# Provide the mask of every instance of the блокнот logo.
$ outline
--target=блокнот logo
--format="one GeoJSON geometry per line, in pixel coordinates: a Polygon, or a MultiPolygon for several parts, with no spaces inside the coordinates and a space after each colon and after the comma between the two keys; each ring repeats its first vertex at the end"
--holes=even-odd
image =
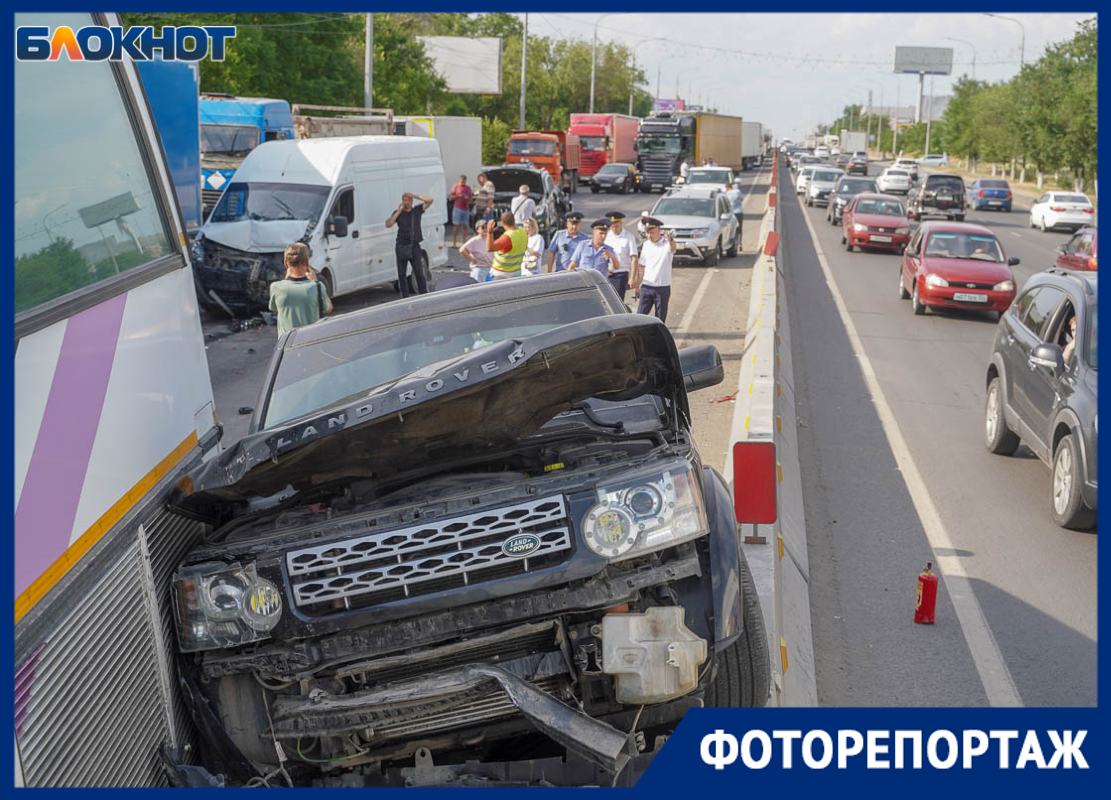
{"type": "Polygon", "coordinates": [[[153,52],[157,50],[165,61],[201,61],[207,56],[214,61],[224,61],[226,53],[226,41],[236,36],[236,26],[162,26],[160,35],[155,35],[153,26],[135,26],[125,29],[121,26],[84,26],[75,31],[67,26],[59,26],[52,31],[46,26],[22,26],[17,29],[17,61],[59,61],[64,53],[69,61],[120,61],[126,56],[134,61],[153,61],[153,52]]]}

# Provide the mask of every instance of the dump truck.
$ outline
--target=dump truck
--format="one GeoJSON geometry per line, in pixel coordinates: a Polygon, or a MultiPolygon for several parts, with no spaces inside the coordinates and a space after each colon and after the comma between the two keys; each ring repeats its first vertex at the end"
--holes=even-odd
{"type": "Polygon", "coordinates": [[[620,114],[571,113],[568,133],[579,137],[582,149],[579,178],[592,176],[604,165],[610,163],[635,163],[636,157],[635,143],[639,124],[638,118],[620,114]]]}
{"type": "Polygon", "coordinates": [[[507,148],[506,163],[530,163],[547,171],[552,177],[566,192],[574,194],[577,190],[581,157],[581,144],[578,136],[561,131],[525,131],[517,130],[512,132],[507,148]]]}
{"type": "Polygon", "coordinates": [[[302,139],[363,135],[394,135],[394,121],[392,109],[294,104],[292,109],[295,138],[302,139]],[[308,115],[305,111],[326,112],[327,115],[308,115]]]}

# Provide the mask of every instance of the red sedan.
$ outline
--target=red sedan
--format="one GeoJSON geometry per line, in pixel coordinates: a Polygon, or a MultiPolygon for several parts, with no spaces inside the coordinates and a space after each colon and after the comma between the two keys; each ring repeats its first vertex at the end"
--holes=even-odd
{"type": "Polygon", "coordinates": [[[941,307],[992,310],[999,316],[1012,304],[1016,290],[1014,277],[1010,267],[1019,263],[1018,257],[1007,258],[999,240],[988,228],[972,224],[936,221],[922,224],[915,233],[905,251],[901,262],[899,295],[903,299],[912,298],[914,314],[923,315],[928,307],[941,307]]]}
{"type": "Polygon", "coordinates": [[[855,246],[887,249],[902,252],[910,240],[910,227],[902,201],[894,196],[874,193],[862,193],[855,196],[843,212],[842,219],[842,242],[851,253],[855,246]]]}

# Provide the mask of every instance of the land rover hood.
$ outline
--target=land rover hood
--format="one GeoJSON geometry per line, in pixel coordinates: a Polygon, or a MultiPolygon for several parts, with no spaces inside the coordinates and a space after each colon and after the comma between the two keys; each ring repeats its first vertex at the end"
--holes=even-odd
{"type": "Polygon", "coordinates": [[[428,464],[484,454],[494,455],[532,434],[558,414],[589,398],[611,401],[629,400],[651,393],[664,399],[666,424],[672,428],[689,415],[679,357],[670,332],[658,319],[643,315],[623,314],[594,318],[556,328],[528,338],[506,340],[450,360],[426,367],[350,402],[344,402],[292,422],[254,433],[192,472],[180,486],[191,498],[178,500],[186,507],[202,507],[210,502],[272,495],[290,486],[297,490],[336,479],[387,476],[428,464]]]}

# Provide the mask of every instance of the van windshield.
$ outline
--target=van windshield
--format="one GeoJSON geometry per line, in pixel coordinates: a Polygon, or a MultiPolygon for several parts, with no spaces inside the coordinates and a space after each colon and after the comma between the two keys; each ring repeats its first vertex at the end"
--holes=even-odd
{"type": "Polygon", "coordinates": [[[221,197],[210,218],[214,222],[233,222],[245,220],[265,221],[288,220],[307,220],[310,230],[320,217],[330,190],[329,187],[321,186],[269,183],[236,183],[232,182],[221,197]]]}

